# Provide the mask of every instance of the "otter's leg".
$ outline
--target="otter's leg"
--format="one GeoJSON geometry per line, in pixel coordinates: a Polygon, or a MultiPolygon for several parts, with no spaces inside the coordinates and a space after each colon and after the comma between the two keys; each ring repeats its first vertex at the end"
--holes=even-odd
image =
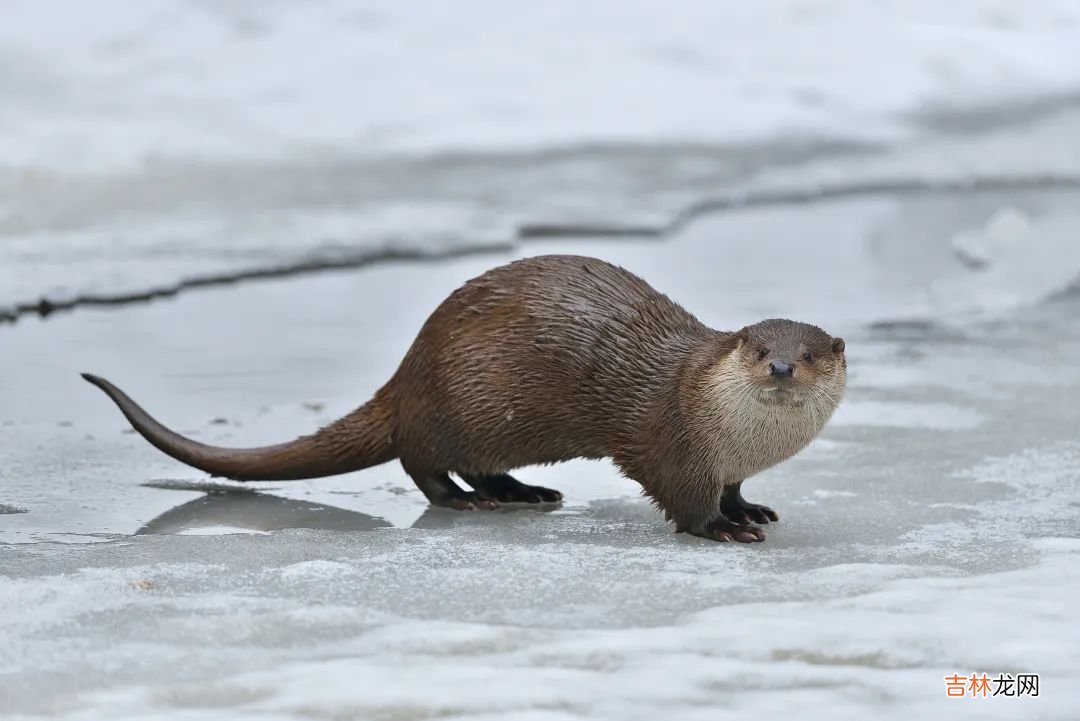
{"type": "Polygon", "coordinates": [[[474,492],[468,492],[460,488],[446,473],[422,472],[406,469],[413,481],[424,494],[432,505],[451,508],[459,510],[472,510],[476,509],[489,510],[499,507],[497,502],[474,492]]]}
{"type": "Polygon", "coordinates": [[[503,503],[555,503],[561,501],[563,496],[559,491],[538,486],[532,486],[524,484],[508,474],[460,474],[463,481],[473,488],[482,496],[503,503]]]}
{"type": "MultiPolygon", "coordinates": [[[[718,514],[722,492],[713,479],[706,477],[695,478],[682,476],[677,479],[667,479],[663,482],[642,483],[645,490],[664,513],[667,519],[674,522],[676,532],[682,532],[716,541],[749,543],[765,541],[766,533],[756,526],[737,523],[718,514]]],[[[625,474],[637,480],[631,473],[633,469],[629,464],[619,464],[625,474]]]]}
{"type": "Polygon", "coordinates": [[[720,511],[724,518],[738,524],[758,523],[765,524],[778,521],[778,514],[767,506],[748,502],[741,495],[741,482],[734,484],[726,485],[722,492],[720,503],[720,511]]]}

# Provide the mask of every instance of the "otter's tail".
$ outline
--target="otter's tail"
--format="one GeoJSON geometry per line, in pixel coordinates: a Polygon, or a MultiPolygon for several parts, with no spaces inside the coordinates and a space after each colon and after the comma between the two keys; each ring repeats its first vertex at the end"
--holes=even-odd
{"type": "Polygon", "coordinates": [[[216,476],[241,481],[266,480],[298,480],[336,475],[359,470],[393,460],[396,456],[393,441],[393,420],[392,411],[385,392],[381,391],[369,402],[350,414],[312,434],[287,443],[251,449],[232,449],[210,446],[186,438],[160,424],[122,391],[102,378],[84,373],[83,378],[105,392],[117,405],[138,433],[161,451],[186,464],[216,476]]]}

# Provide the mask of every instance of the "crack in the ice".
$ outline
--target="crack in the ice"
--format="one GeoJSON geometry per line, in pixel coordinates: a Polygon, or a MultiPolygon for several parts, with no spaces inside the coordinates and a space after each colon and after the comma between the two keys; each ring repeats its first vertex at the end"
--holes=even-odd
{"type": "Polygon", "coordinates": [[[898,196],[1068,189],[1080,189],[1080,176],[1060,174],[989,176],[955,179],[889,178],[804,187],[795,187],[736,191],[696,201],[674,214],[668,222],[657,225],[623,225],[615,223],[527,223],[518,227],[515,237],[505,241],[462,245],[441,249],[380,248],[259,268],[194,276],[170,285],[129,292],[78,295],[62,301],[44,297],[37,301],[18,303],[8,309],[0,309],[0,323],[14,323],[24,315],[46,316],[83,307],[123,306],[176,296],[183,291],[236,284],[252,280],[282,278],[396,262],[438,262],[473,256],[511,252],[530,240],[577,237],[624,239],[637,238],[664,239],[704,216],[724,212],[790,205],[804,205],[878,195],[898,196]]]}
{"type": "Polygon", "coordinates": [[[1041,174],[1028,176],[990,176],[955,179],[894,178],[823,185],[811,188],[785,188],[753,190],[729,193],[700,200],[679,211],[665,224],[650,226],[632,226],[599,223],[567,224],[542,223],[528,224],[519,228],[519,237],[526,238],[573,236],[610,236],[663,237],[673,234],[703,216],[716,213],[785,205],[802,205],[877,195],[909,196],[914,195],[976,193],[1015,190],[1048,190],[1080,188],[1080,177],[1060,174],[1041,174]]]}
{"type": "Polygon", "coordinates": [[[45,298],[35,302],[17,304],[10,310],[0,310],[0,323],[13,323],[24,315],[49,316],[56,312],[72,310],[79,307],[91,307],[120,306],[146,302],[175,296],[186,290],[224,286],[252,280],[280,278],[338,270],[353,269],[388,262],[416,262],[439,261],[495,252],[512,250],[516,245],[512,242],[471,245],[461,245],[445,250],[396,249],[390,248],[368,249],[352,254],[345,254],[332,258],[311,259],[299,262],[238,271],[201,275],[183,279],[175,284],[142,290],[112,294],[83,294],[64,300],[52,300],[45,298]]]}

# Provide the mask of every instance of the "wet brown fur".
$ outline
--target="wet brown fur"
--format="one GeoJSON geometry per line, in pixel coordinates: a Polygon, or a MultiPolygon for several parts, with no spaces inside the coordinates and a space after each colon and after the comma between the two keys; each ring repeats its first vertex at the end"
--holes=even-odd
{"type": "Polygon", "coordinates": [[[494,506],[497,500],[558,500],[559,493],[521,484],[505,474],[516,468],[580,458],[611,458],[625,475],[637,481],[679,530],[724,540],[751,540],[724,526],[719,507],[741,508],[740,482],[798,452],[817,435],[840,401],[846,376],[843,343],[814,326],[785,320],[766,320],[736,332],[714,331],[634,274],[598,259],[564,255],[527,258],[490,270],[457,289],[430,315],[392,378],[362,407],[310,436],[269,448],[244,450],[214,448],[186,439],[160,425],[113,385],[92,375],[86,378],[109,394],[144,438],[176,459],[215,475],[241,480],[284,480],[326,476],[358,470],[397,458],[432,503],[462,508],[494,506]],[[776,358],[795,365],[794,377],[779,384],[767,367],[776,358]],[[446,474],[457,473],[479,493],[464,493],[446,474]]]}

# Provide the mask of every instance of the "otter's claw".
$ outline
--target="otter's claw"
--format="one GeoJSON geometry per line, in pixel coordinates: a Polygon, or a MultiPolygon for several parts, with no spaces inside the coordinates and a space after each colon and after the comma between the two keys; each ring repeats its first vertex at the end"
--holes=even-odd
{"type": "Polygon", "coordinates": [[[765,541],[766,535],[763,530],[754,526],[736,523],[724,518],[719,518],[706,525],[703,533],[696,534],[720,542],[730,542],[751,543],[765,541]]]}

